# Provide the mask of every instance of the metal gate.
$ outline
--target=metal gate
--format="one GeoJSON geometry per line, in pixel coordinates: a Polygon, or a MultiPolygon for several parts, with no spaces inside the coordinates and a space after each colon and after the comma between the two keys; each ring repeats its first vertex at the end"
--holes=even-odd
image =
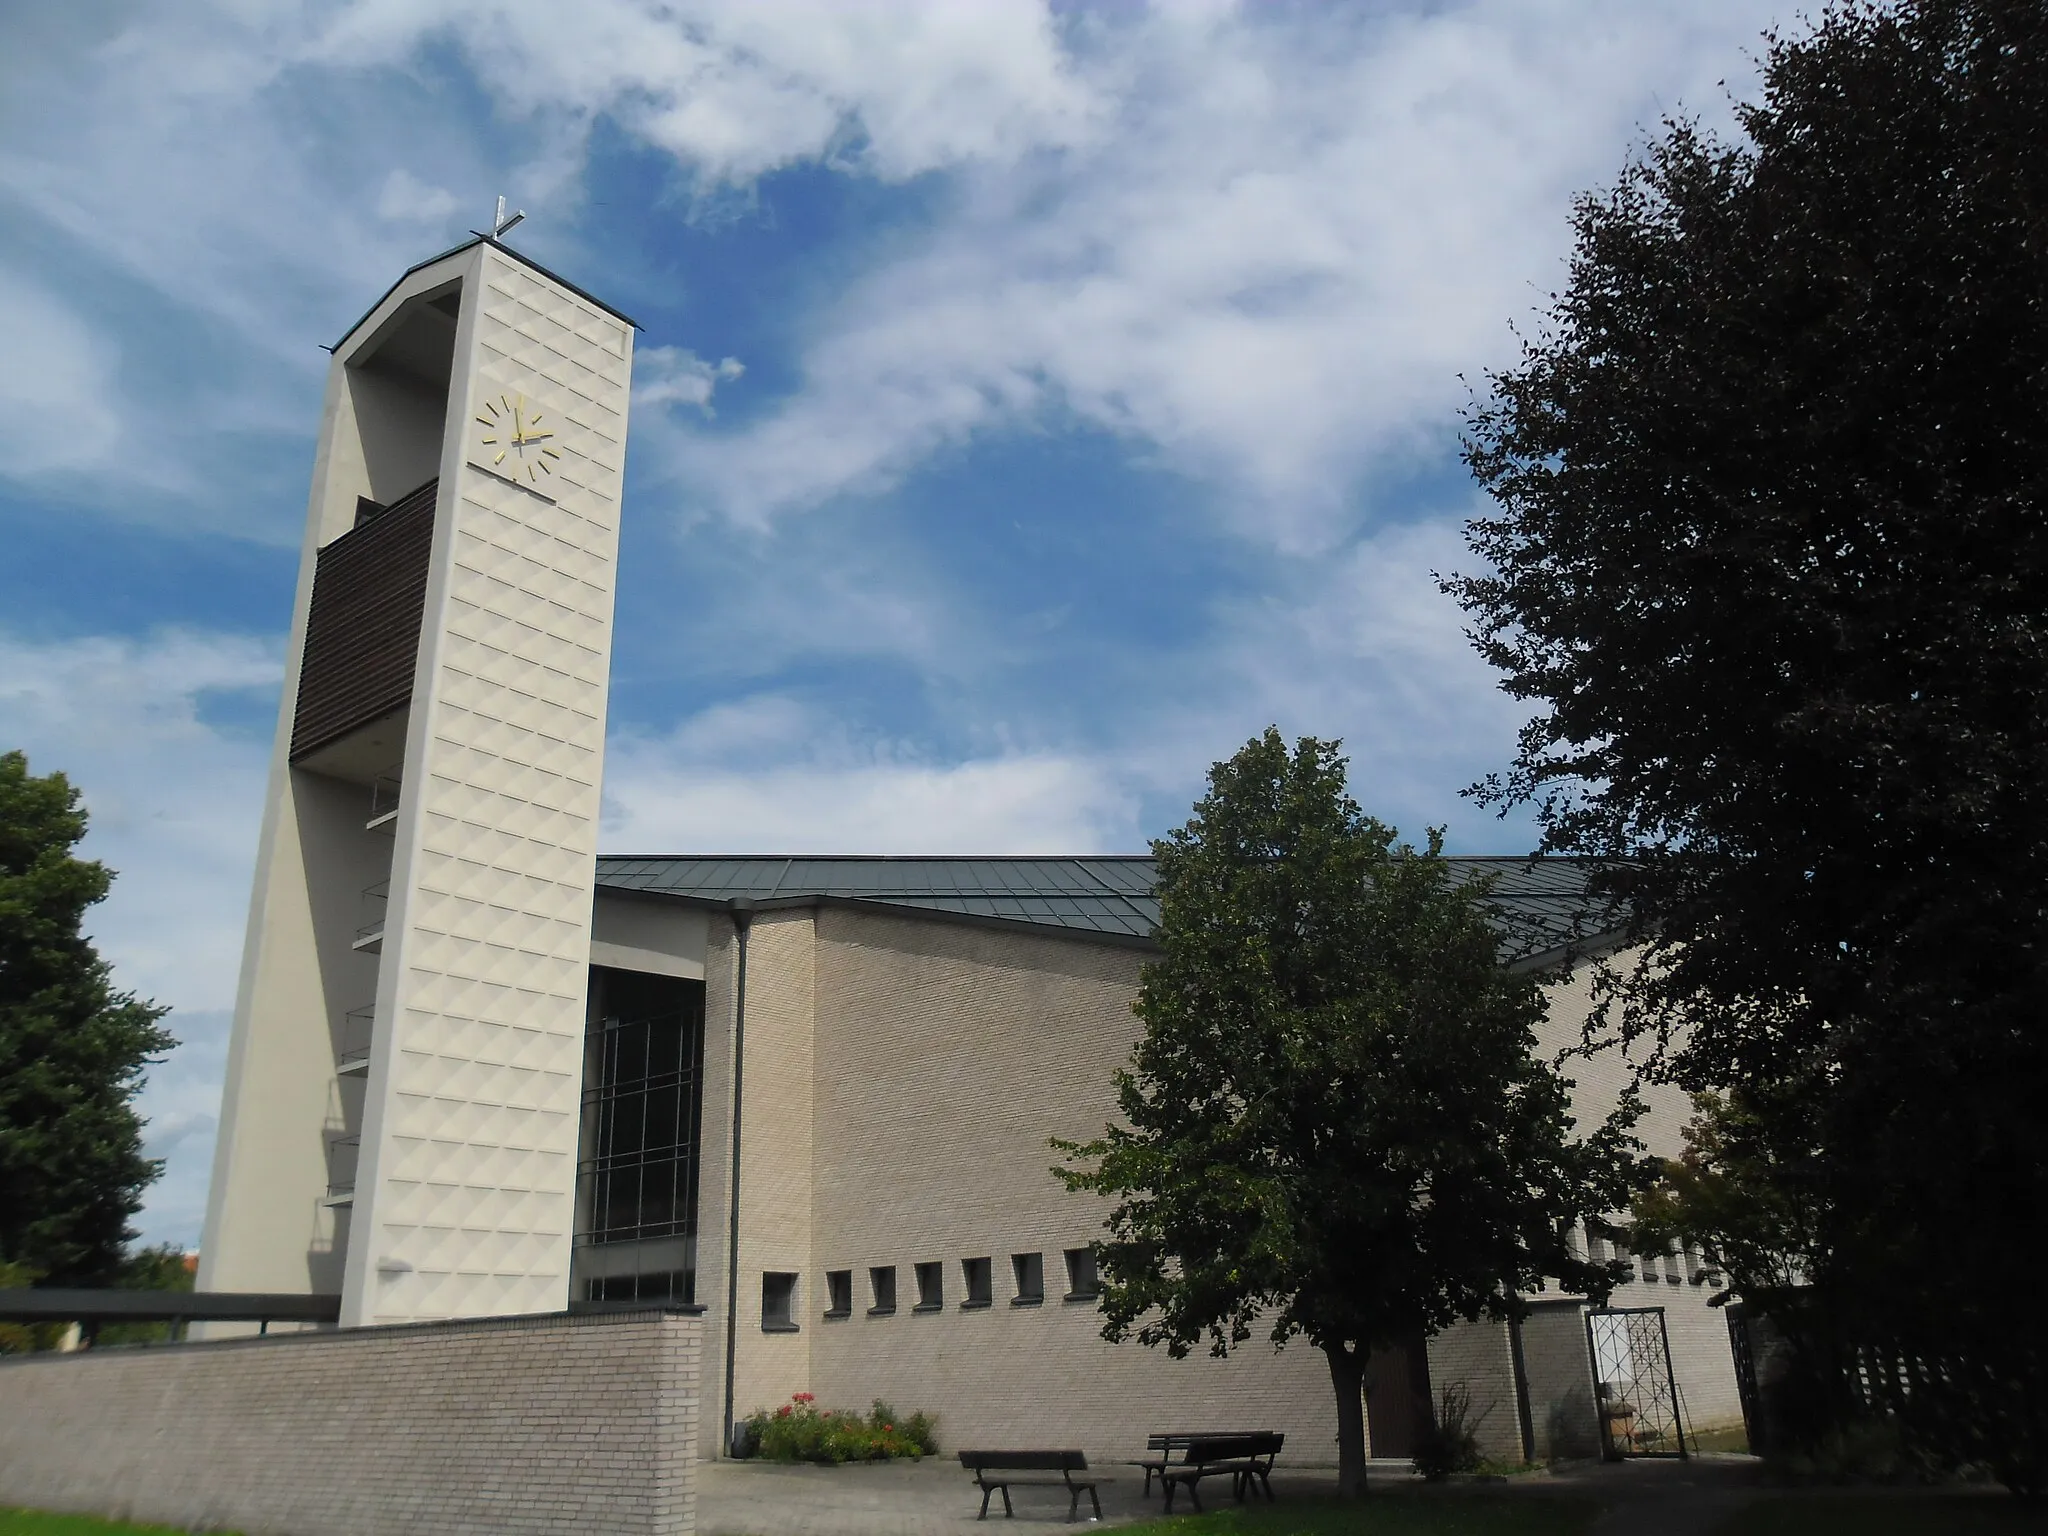
{"type": "Polygon", "coordinates": [[[1608,1459],[1687,1455],[1663,1308],[1589,1310],[1586,1320],[1605,1451],[1608,1459]]]}
{"type": "Polygon", "coordinates": [[[1744,1304],[1736,1303],[1727,1307],[1725,1313],[1747,1445],[1753,1454],[1765,1454],[1768,1450],[1754,1345],[1748,1312],[1744,1304]]]}

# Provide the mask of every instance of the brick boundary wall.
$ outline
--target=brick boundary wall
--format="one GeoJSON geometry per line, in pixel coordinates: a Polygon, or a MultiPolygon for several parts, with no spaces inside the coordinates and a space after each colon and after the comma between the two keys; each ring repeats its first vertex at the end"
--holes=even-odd
{"type": "Polygon", "coordinates": [[[387,1533],[603,1533],[620,1536],[681,1536],[695,1529],[693,1468],[701,1398],[701,1317],[653,1309],[595,1314],[550,1314],[17,1357],[0,1362],[0,1503],[261,1536],[383,1536],[387,1533]]]}

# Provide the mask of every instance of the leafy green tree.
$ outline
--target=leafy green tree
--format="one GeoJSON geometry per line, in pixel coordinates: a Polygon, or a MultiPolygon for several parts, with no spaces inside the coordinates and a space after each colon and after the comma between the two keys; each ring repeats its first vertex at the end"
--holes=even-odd
{"type": "Polygon", "coordinates": [[[2024,1483],[2048,1479],[2048,1323],[1995,1282],[2013,1236],[2048,1219],[2048,520],[2048,14],[2036,0],[1831,4],[1804,35],[1769,39],[1760,100],[1741,109],[1739,142],[1673,123],[1613,190],[1578,202],[1571,277],[1522,355],[1470,417],[1469,462],[1498,505],[1469,529],[1486,570],[1449,581],[1509,693],[1536,706],[1512,768],[1482,793],[1536,808],[1546,849],[1612,860],[1604,886],[1646,942],[1645,963],[1619,987],[1621,1025],[1662,1038],[1670,1077],[1691,1088],[1740,1092],[1748,1113],[1779,1117],[1778,1145],[1811,1144],[1800,1193],[1816,1214],[1814,1284],[1856,1344],[1904,1362],[1893,1406],[1957,1461],[1988,1460],[2024,1483]]]}
{"type": "Polygon", "coordinates": [[[1161,956],[1145,968],[1137,1008],[1146,1033],[1116,1085],[1123,1121],[1089,1144],[1055,1143],[1082,1167],[1057,1170],[1069,1186],[1116,1200],[1100,1254],[1106,1338],[1225,1354],[1263,1325],[1276,1347],[1299,1334],[1326,1356],[1336,1396],[1342,1493],[1366,1490],[1362,1376],[1371,1349],[1464,1319],[1514,1316],[1542,1277],[1604,1297],[1615,1272],[1577,1260],[1562,1235],[1574,1221],[1625,1205],[1638,1168],[1625,1110],[1584,1141],[1573,1138],[1567,1082],[1533,1055],[1544,1002],[1538,978],[1504,968],[1481,886],[1461,882],[1443,860],[1438,830],[1416,851],[1352,802],[1338,743],[1303,738],[1292,752],[1272,729],[1213,771],[1186,826],[1157,842],[1161,956]]]}
{"type": "Polygon", "coordinates": [[[37,1273],[46,1284],[85,1285],[112,1282],[121,1271],[129,1219],[162,1165],[142,1156],[142,1122],[132,1104],[147,1066],[175,1043],[156,1023],[166,1010],[114,989],[109,968],[80,930],[86,911],[106,896],[112,876],[102,865],[72,856],[87,827],[77,792],[61,774],[33,777],[22,752],[0,753],[0,1261],[37,1273]]]}
{"type": "MultiPolygon", "coordinates": [[[[195,1276],[183,1250],[174,1243],[140,1247],[126,1258],[114,1283],[116,1288],[151,1291],[191,1292],[195,1286],[195,1276]]],[[[160,1322],[103,1324],[97,1329],[94,1340],[95,1348],[120,1344],[159,1342],[172,1338],[174,1324],[160,1322]]]]}
{"type": "Polygon", "coordinates": [[[1636,1195],[1631,1238],[1655,1251],[1681,1240],[1715,1256],[1725,1281],[1711,1301],[1719,1305],[1737,1296],[1769,1312],[1808,1284],[1819,1254],[1811,1137],[1786,1139],[1797,1123],[1776,1105],[1756,1105],[1754,1091],[1694,1094],[1695,1117],[1684,1132],[1685,1150],[1678,1159],[1667,1160],[1656,1183],[1636,1195]]]}

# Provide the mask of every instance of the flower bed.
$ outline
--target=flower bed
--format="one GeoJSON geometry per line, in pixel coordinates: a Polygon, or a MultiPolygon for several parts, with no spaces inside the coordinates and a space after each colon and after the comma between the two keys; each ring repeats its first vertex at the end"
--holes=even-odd
{"type": "Polygon", "coordinates": [[[817,1409],[813,1393],[795,1393],[790,1402],[772,1410],[760,1410],[747,1419],[746,1453],[771,1461],[837,1464],[859,1460],[916,1459],[936,1451],[935,1420],[920,1411],[901,1419],[890,1405],[877,1399],[866,1417],[853,1412],[817,1409]]]}

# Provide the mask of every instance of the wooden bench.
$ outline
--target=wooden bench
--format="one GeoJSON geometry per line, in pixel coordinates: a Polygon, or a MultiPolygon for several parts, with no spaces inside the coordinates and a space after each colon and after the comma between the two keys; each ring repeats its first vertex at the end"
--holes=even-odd
{"type": "Polygon", "coordinates": [[[1274,1460],[1284,1445],[1284,1435],[1275,1431],[1244,1434],[1189,1436],[1183,1460],[1160,1467],[1159,1476],[1165,1492],[1165,1512],[1171,1514],[1176,1487],[1185,1486],[1197,1512],[1201,1511],[1198,1483],[1207,1476],[1228,1475],[1232,1478],[1233,1496],[1241,1502],[1250,1488],[1261,1488],[1271,1503],[1270,1473],[1274,1460]]]}
{"type": "Polygon", "coordinates": [[[1172,1463],[1176,1453],[1184,1454],[1189,1444],[1194,1440],[1211,1436],[1218,1432],[1163,1432],[1149,1435],[1147,1439],[1148,1456],[1129,1460],[1127,1464],[1139,1467],[1144,1471],[1142,1496],[1149,1497],[1153,1476],[1162,1474],[1166,1466],[1172,1463]]]}
{"type": "Polygon", "coordinates": [[[1080,1450],[962,1451],[958,1453],[960,1464],[973,1474],[976,1486],[982,1490],[981,1507],[976,1519],[986,1519],[991,1493],[1001,1492],[1006,1518],[1015,1516],[1009,1491],[1012,1485],[1062,1487],[1068,1491],[1070,1501],[1069,1522],[1078,1519],[1078,1499],[1086,1492],[1094,1509],[1093,1521],[1102,1519],[1096,1479],[1074,1477],[1075,1473],[1088,1471],[1085,1455],[1080,1450]]]}

